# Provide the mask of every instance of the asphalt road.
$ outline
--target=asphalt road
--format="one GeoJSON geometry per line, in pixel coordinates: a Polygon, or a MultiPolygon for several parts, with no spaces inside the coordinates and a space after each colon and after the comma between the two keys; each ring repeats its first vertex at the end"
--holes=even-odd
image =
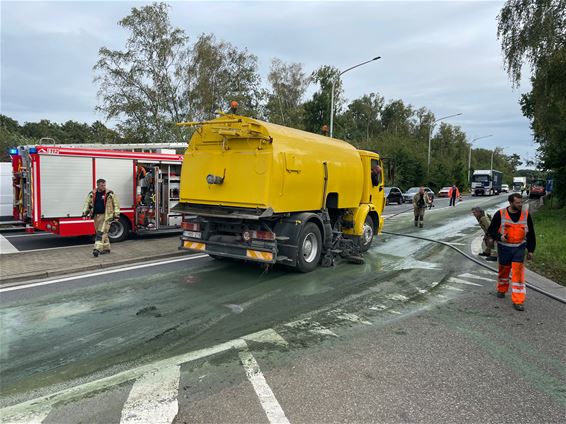
{"type": "MultiPolygon", "coordinates": [[[[526,312],[514,312],[509,301],[494,298],[494,274],[470,262],[451,249],[422,241],[384,235],[367,254],[365,265],[341,264],[305,275],[278,270],[266,273],[257,267],[205,258],[177,259],[164,264],[103,273],[0,292],[0,374],[2,417],[18,422],[156,422],[152,417],[159,416],[165,422],[467,422],[560,422],[565,417],[566,399],[564,305],[529,291],[526,312]]],[[[468,210],[477,203],[489,209],[504,198],[466,200],[454,208],[438,206],[425,215],[425,229],[414,229],[411,214],[401,214],[387,220],[386,230],[413,233],[452,243],[468,251],[479,230],[468,210]]]]}

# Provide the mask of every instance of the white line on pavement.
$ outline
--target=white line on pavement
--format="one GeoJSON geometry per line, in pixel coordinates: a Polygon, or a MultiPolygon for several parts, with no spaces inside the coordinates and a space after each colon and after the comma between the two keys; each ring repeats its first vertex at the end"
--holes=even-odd
{"type": "Polygon", "coordinates": [[[323,326],[318,322],[309,320],[311,319],[309,318],[301,320],[292,322],[283,325],[288,327],[302,329],[300,330],[305,330],[311,333],[316,334],[328,336],[339,337],[339,336],[330,330],[323,326]]]}
{"type": "Polygon", "coordinates": [[[239,356],[246,372],[247,378],[251,383],[267,416],[270,423],[275,424],[290,424],[285,414],[262,373],[257,362],[251,353],[247,350],[239,351],[239,356]]]}
{"type": "Polygon", "coordinates": [[[450,290],[463,292],[465,290],[451,286],[445,286],[445,288],[450,290]]]}
{"type": "Polygon", "coordinates": [[[179,262],[209,257],[207,254],[196,254],[190,256],[174,259],[154,262],[147,264],[135,265],[116,269],[101,271],[85,274],[78,275],[52,280],[20,285],[12,287],[2,288],[0,289],[0,293],[19,290],[64,282],[80,279],[88,278],[101,275],[105,275],[115,273],[150,267],[179,262]]]}
{"type": "Polygon", "coordinates": [[[0,409],[0,416],[3,422],[27,422],[27,420],[17,421],[15,418],[25,416],[32,417],[60,402],[69,402],[91,393],[107,389],[126,382],[134,380],[148,373],[162,369],[183,364],[207,357],[232,349],[247,349],[246,339],[253,340],[259,337],[266,337],[264,333],[276,333],[272,328],[235,339],[210,347],[190,352],[120,372],[116,374],[69,388],[15,405],[0,409]]]}
{"type": "Polygon", "coordinates": [[[448,281],[452,283],[462,284],[469,285],[478,286],[482,287],[484,285],[480,284],[474,283],[455,277],[451,277],[448,281]]]}
{"type": "MultiPolygon", "coordinates": [[[[335,315],[336,318],[357,323],[361,323],[367,325],[373,325],[372,323],[359,317],[358,315],[350,313],[340,313],[335,315]]],[[[335,312],[339,312],[337,311],[332,311],[335,312]]]]}
{"type": "Polygon", "coordinates": [[[6,419],[7,418],[4,414],[0,414],[0,422],[7,424],[40,424],[44,421],[51,411],[52,409],[50,405],[42,405],[41,407],[34,409],[26,409],[19,412],[21,413],[12,415],[6,419]]]}
{"type": "Polygon", "coordinates": [[[18,253],[19,251],[16,247],[11,244],[10,241],[0,234],[0,254],[18,253]]]}
{"type": "Polygon", "coordinates": [[[8,235],[7,238],[15,238],[28,237],[41,236],[45,236],[49,235],[54,236],[54,234],[52,233],[44,232],[40,232],[42,233],[22,234],[8,235]]]}
{"type": "Polygon", "coordinates": [[[127,400],[124,405],[122,410],[120,424],[144,424],[148,423],[157,424],[170,424],[175,418],[179,409],[177,398],[178,394],[180,375],[180,365],[176,365],[157,370],[151,371],[136,380],[131,389],[127,400]]]}
{"type": "Polygon", "coordinates": [[[469,278],[481,280],[492,282],[496,281],[496,278],[487,278],[483,277],[468,273],[465,273],[458,276],[459,277],[465,278],[469,278]]]}

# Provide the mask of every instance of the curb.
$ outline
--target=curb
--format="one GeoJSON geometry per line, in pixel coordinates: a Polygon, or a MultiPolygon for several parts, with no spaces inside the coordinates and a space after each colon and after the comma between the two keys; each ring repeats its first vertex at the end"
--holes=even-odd
{"type": "Polygon", "coordinates": [[[85,271],[110,268],[117,266],[125,265],[147,260],[157,260],[171,257],[187,255],[191,255],[191,253],[184,251],[179,251],[177,252],[173,252],[149,256],[144,256],[126,259],[110,263],[103,263],[96,265],[90,265],[81,267],[56,270],[51,271],[37,272],[17,275],[12,277],[0,278],[0,286],[8,285],[8,284],[32,280],[41,279],[77,273],[85,271]]]}

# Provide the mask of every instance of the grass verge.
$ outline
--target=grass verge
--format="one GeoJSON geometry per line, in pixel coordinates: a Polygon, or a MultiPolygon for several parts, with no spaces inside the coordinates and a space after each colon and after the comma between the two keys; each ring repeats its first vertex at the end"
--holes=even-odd
{"type": "Polygon", "coordinates": [[[543,207],[535,212],[532,216],[533,219],[537,243],[533,261],[528,264],[530,269],[553,280],[561,285],[566,286],[566,231],[564,231],[564,225],[566,221],[566,207],[559,209],[554,209],[543,207]]]}

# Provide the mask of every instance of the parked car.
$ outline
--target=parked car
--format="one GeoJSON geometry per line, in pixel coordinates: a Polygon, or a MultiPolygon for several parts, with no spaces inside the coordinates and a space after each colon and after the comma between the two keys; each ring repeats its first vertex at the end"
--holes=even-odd
{"type": "Polygon", "coordinates": [[[386,205],[393,203],[402,204],[403,202],[403,194],[401,190],[397,187],[385,187],[384,189],[384,193],[386,201],[386,205]]]}
{"type": "MultiPolygon", "coordinates": [[[[420,187],[412,187],[406,191],[403,195],[403,201],[406,202],[412,202],[414,195],[419,191],[420,187]]],[[[435,196],[434,192],[428,187],[424,187],[425,193],[427,193],[430,199],[433,201],[435,196]]]]}
{"type": "Polygon", "coordinates": [[[438,191],[437,195],[439,198],[442,197],[449,197],[449,192],[450,194],[451,187],[443,187],[442,189],[438,191]]]}
{"type": "MultiPolygon", "coordinates": [[[[437,194],[438,197],[446,197],[446,198],[450,197],[450,196],[452,188],[451,186],[449,187],[443,187],[437,194]]],[[[456,197],[458,198],[462,197],[458,188],[456,188],[456,197]]]]}
{"type": "Polygon", "coordinates": [[[501,192],[503,192],[508,193],[509,191],[509,185],[505,184],[502,184],[501,188],[501,192]]]}

